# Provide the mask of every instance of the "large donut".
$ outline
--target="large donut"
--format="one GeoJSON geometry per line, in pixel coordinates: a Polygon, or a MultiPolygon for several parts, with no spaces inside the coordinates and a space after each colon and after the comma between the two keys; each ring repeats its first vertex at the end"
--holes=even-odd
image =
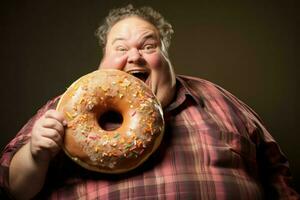
{"type": "Polygon", "coordinates": [[[80,78],[72,84],[62,96],[58,104],[56,109],[64,114],[68,124],[65,132],[63,149],[69,157],[84,168],[95,171],[105,173],[122,173],[134,169],[144,162],[159,146],[163,136],[164,126],[163,113],[160,104],[148,86],[141,80],[131,75],[119,70],[112,70],[97,70],[80,78]],[[121,126],[114,130],[107,130],[100,126],[99,119],[108,112],[117,113],[123,118],[121,126]]]}

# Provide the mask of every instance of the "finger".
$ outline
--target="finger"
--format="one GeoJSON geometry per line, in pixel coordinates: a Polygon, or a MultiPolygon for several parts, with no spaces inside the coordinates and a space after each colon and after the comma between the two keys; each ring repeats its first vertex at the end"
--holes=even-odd
{"type": "Polygon", "coordinates": [[[49,149],[56,148],[60,148],[60,145],[54,141],[54,140],[47,137],[44,137],[40,138],[40,139],[38,143],[32,143],[33,148],[37,150],[38,151],[51,150],[49,149]]]}
{"type": "Polygon", "coordinates": [[[63,141],[63,137],[62,136],[59,132],[54,129],[46,129],[42,132],[41,136],[44,138],[50,139],[52,140],[59,145],[61,145],[63,141]]]}
{"type": "Polygon", "coordinates": [[[55,119],[59,121],[64,125],[68,124],[65,122],[67,122],[66,119],[65,119],[63,114],[55,110],[51,109],[52,110],[48,110],[45,114],[45,116],[44,114],[45,118],[51,118],[55,119]]]}
{"type": "Polygon", "coordinates": [[[51,118],[47,118],[42,122],[42,126],[45,128],[49,128],[57,130],[59,133],[63,133],[64,131],[64,129],[63,124],[59,121],[55,119],[51,118]]]}
{"type": "Polygon", "coordinates": [[[41,147],[51,152],[52,153],[54,153],[58,152],[58,151],[61,147],[61,145],[60,145],[53,140],[48,138],[44,138],[43,143],[41,147]]]}

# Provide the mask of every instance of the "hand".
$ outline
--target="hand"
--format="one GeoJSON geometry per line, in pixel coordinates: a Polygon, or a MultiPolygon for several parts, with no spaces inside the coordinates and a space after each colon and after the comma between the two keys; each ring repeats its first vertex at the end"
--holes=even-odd
{"type": "Polygon", "coordinates": [[[63,115],[59,112],[55,110],[48,110],[41,118],[37,120],[33,127],[31,139],[30,144],[30,150],[33,158],[37,161],[43,161],[49,162],[59,151],[63,142],[64,131],[64,127],[67,123],[63,115]]]}

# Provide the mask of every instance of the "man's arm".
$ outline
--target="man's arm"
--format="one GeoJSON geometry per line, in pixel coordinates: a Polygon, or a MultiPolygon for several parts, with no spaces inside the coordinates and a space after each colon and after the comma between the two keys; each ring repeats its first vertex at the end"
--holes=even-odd
{"type": "Polygon", "coordinates": [[[63,139],[65,121],[62,114],[54,110],[49,110],[38,120],[37,120],[32,129],[30,141],[21,148],[14,156],[11,162],[9,170],[9,188],[12,195],[17,199],[29,199],[35,196],[42,188],[44,183],[48,168],[49,163],[51,160],[58,152],[60,150],[63,139]]]}
{"type": "Polygon", "coordinates": [[[271,135],[264,126],[262,121],[255,111],[254,111],[248,106],[233,95],[219,86],[215,85],[218,89],[236,105],[241,108],[243,113],[246,113],[247,117],[255,124],[255,131],[257,131],[255,135],[255,142],[257,146],[257,160],[260,176],[261,181],[265,191],[266,199],[300,199],[299,194],[295,191],[291,185],[292,178],[289,167],[289,163],[286,157],[281,150],[279,146],[271,135]]]}
{"type": "Polygon", "coordinates": [[[261,140],[258,146],[257,158],[261,180],[265,190],[265,194],[267,199],[295,199],[295,200],[300,198],[299,194],[292,188],[291,184],[292,180],[292,176],[289,167],[289,163],[287,159],[283,153],[278,145],[264,127],[260,127],[262,128],[261,135],[261,140]]]}
{"type": "Polygon", "coordinates": [[[15,155],[12,159],[9,171],[9,186],[11,194],[17,199],[29,199],[36,195],[41,189],[44,183],[48,167],[49,162],[46,161],[42,162],[35,161],[30,152],[30,144],[28,143],[22,147],[15,155]]]}

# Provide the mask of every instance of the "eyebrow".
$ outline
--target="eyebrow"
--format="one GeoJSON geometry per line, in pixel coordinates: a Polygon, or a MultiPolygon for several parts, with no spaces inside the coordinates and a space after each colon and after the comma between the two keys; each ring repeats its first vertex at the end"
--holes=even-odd
{"type": "MultiPolygon", "coordinates": [[[[144,41],[148,39],[153,39],[158,40],[158,39],[154,33],[150,33],[146,35],[139,41],[145,42],[144,41]]],[[[123,41],[127,39],[123,37],[117,37],[110,43],[113,44],[117,41],[123,41]]]]}
{"type": "Polygon", "coordinates": [[[112,39],[114,40],[110,43],[113,44],[117,41],[121,40],[121,41],[126,39],[122,37],[118,37],[114,39],[112,39]]]}
{"type": "Polygon", "coordinates": [[[151,34],[147,34],[147,35],[143,37],[141,41],[143,41],[143,42],[148,39],[153,39],[158,40],[158,39],[154,33],[149,33],[151,34]]]}

